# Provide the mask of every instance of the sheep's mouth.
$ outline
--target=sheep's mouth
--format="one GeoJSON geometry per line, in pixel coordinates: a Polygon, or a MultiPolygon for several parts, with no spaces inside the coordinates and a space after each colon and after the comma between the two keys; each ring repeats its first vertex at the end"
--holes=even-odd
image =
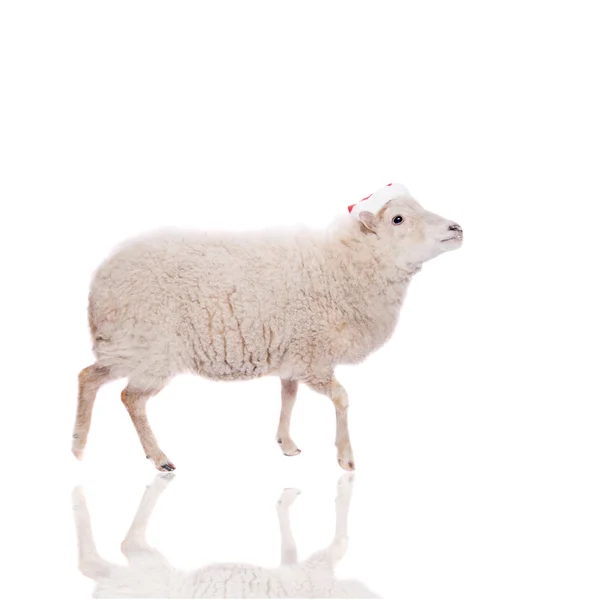
{"type": "Polygon", "coordinates": [[[444,239],[441,240],[442,243],[452,241],[462,241],[462,235],[456,235],[458,236],[454,236],[444,239]]]}

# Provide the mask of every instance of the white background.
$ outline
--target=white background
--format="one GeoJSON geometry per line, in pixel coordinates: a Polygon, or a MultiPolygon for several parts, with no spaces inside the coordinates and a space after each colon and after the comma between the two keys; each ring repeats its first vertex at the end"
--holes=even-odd
{"type": "MultiPolygon", "coordinates": [[[[83,483],[100,554],[125,565],[118,549],[147,483],[154,477],[118,395],[124,382],[109,384],[98,395],[86,457],[80,464],[69,454],[79,370],[93,361],[86,319],[87,286],[93,270],[117,241],[162,224],[243,230],[296,223],[322,228],[351,204],[390,181],[403,182],[426,208],[461,223],[466,234],[463,248],[428,263],[413,282],[394,339],[362,365],[337,370],[350,398],[350,427],[357,466],[347,554],[336,569],[340,578],[354,577],[382,596],[407,599],[597,598],[600,591],[600,445],[598,393],[598,278],[600,122],[598,19],[592,2],[253,2],[6,2],[0,10],[1,331],[3,385],[1,402],[3,598],[87,598],[94,584],[78,572],[70,491],[83,483]]],[[[156,508],[147,536],[175,565],[192,569],[213,561],[240,561],[276,567],[280,553],[275,503],[284,486],[303,490],[290,513],[301,558],[327,544],[333,535],[335,487],[341,472],[335,460],[333,408],[328,400],[301,387],[291,432],[303,453],[283,458],[274,440],[279,408],[279,383],[275,378],[226,385],[181,376],[149,404],[150,421],[178,473],[156,508]]]]}

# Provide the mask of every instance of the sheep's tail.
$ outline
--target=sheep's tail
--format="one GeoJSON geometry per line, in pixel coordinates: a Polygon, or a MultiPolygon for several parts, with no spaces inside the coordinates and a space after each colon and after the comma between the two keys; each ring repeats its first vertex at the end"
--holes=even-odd
{"type": "Polygon", "coordinates": [[[93,350],[98,358],[98,349],[107,339],[101,334],[97,320],[97,312],[95,308],[95,305],[90,294],[88,298],[88,323],[92,341],[93,350]]]}
{"type": "Polygon", "coordinates": [[[98,332],[98,329],[95,320],[93,301],[90,293],[88,300],[88,323],[92,338],[95,340],[98,332]]]}

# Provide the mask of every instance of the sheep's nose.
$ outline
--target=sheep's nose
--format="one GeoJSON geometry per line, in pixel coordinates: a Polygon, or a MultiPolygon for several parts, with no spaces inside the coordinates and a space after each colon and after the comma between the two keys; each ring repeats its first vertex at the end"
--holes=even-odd
{"type": "Polygon", "coordinates": [[[448,228],[450,231],[454,231],[461,232],[462,234],[462,229],[458,224],[454,223],[455,224],[451,224],[448,228]]]}

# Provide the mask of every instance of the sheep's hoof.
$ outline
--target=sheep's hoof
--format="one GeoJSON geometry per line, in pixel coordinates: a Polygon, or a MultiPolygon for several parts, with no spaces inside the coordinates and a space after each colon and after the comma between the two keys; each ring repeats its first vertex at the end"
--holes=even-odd
{"type": "Polygon", "coordinates": [[[302,451],[297,448],[293,441],[290,439],[288,439],[284,442],[281,437],[277,437],[276,440],[285,456],[294,456],[300,453],[302,451]]]}
{"type": "Polygon", "coordinates": [[[342,459],[338,458],[338,462],[341,468],[347,471],[354,471],[355,469],[355,465],[353,461],[346,461],[342,459]]]}
{"type": "Polygon", "coordinates": [[[146,459],[151,460],[156,469],[160,471],[167,472],[174,471],[176,468],[174,464],[162,453],[157,456],[146,455],[146,459]]]}
{"type": "Polygon", "coordinates": [[[75,457],[78,461],[81,461],[83,457],[84,449],[81,445],[81,441],[76,438],[74,438],[72,446],[72,452],[75,457]]]}
{"type": "Polygon", "coordinates": [[[288,452],[284,452],[284,455],[287,456],[293,456],[297,455],[301,453],[301,450],[297,448],[295,448],[295,449],[288,452]]]}
{"type": "Polygon", "coordinates": [[[278,442],[282,451],[285,456],[294,456],[300,454],[301,450],[296,447],[294,443],[290,441],[286,441],[286,443],[278,442]]]}

